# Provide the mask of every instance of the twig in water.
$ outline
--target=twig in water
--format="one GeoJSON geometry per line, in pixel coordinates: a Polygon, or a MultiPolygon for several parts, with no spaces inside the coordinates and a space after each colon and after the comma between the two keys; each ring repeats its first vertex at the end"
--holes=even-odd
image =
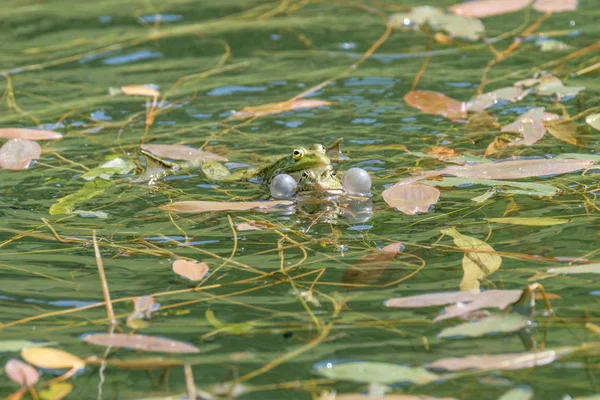
{"type": "Polygon", "coordinates": [[[96,261],[102,286],[104,300],[106,307],[108,320],[111,325],[116,325],[117,321],[116,321],[112,304],[110,297],[110,294],[107,281],[105,275],[103,264],[99,250],[99,248],[96,237],[96,232],[97,231],[93,230],[93,243],[95,254],[96,261]]]}

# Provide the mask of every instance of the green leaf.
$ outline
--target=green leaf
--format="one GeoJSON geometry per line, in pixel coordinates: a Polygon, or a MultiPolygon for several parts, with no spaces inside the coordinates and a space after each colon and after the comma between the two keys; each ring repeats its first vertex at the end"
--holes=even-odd
{"type": "Polygon", "coordinates": [[[103,193],[115,183],[103,180],[98,181],[91,181],[84,184],[79,190],[60,199],[50,207],[49,212],[52,215],[67,214],[72,212],[75,208],[75,206],[103,193]]]}
{"type": "Polygon", "coordinates": [[[38,343],[25,340],[8,340],[4,341],[0,341],[0,353],[5,352],[10,352],[19,351],[26,347],[41,347],[52,346],[58,344],[55,342],[38,342],[38,343]]]}
{"type": "Polygon", "coordinates": [[[217,319],[214,313],[211,309],[208,309],[205,314],[207,321],[214,327],[224,332],[239,335],[244,334],[248,332],[254,328],[255,324],[251,322],[226,324],[222,322],[217,319]]]}
{"type": "Polygon", "coordinates": [[[438,335],[440,338],[461,337],[477,337],[485,335],[489,333],[504,332],[512,332],[517,331],[531,324],[528,318],[518,313],[505,313],[498,315],[485,318],[478,321],[465,323],[442,330],[438,335]]]}
{"type": "Polygon", "coordinates": [[[82,175],[82,178],[89,181],[98,178],[109,180],[113,175],[120,174],[126,174],[130,172],[135,167],[134,163],[130,161],[126,161],[120,158],[115,158],[89,171],[82,175]]]}
{"type": "Polygon", "coordinates": [[[492,222],[499,223],[516,225],[533,226],[547,226],[563,224],[570,222],[570,219],[564,219],[549,217],[508,217],[506,218],[488,218],[487,221],[492,222]]]}
{"type": "Polygon", "coordinates": [[[574,266],[570,267],[566,267],[552,268],[547,270],[548,273],[559,274],[570,274],[593,273],[600,273],[600,263],[594,263],[592,264],[587,264],[574,266]]]}
{"type": "Polygon", "coordinates": [[[430,372],[423,368],[419,367],[411,367],[389,363],[362,361],[345,362],[335,363],[324,362],[317,364],[315,367],[318,373],[329,378],[341,380],[369,383],[373,382],[385,384],[398,383],[404,383],[425,384],[437,380],[439,376],[430,372]]]}
{"type": "Polygon", "coordinates": [[[226,179],[231,174],[227,167],[219,162],[213,161],[202,164],[201,169],[208,179],[215,180],[217,181],[226,179]]]}
{"type": "Polygon", "coordinates": [[[594,162],[600,163],[600,155],[589,154],[569,153],[563,153],[565,154],[560,154],[554,157],[554,159],[578,159],[596,161],[594,162]]]}
{"type": "Polygon", "coordinates": [[[517,387],[508,391],[501,396],[498,400],[530,400],[533,396],[533,390],[529,387],[517,387]]]}

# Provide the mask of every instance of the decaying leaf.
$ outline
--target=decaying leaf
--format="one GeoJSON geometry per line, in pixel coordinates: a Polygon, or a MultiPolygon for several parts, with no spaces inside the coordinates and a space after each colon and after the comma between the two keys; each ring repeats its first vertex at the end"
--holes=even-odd
{"type": "Polygon", "coordinates": [[[121,86],[121,92],[126,95],[133,96],[137,96],[156,97],[160,96],[160,92],[152,87],[144,85],[127,85],[125,86],[121,86]]]}
{"type": "Polygon", "coordinates": [[[172,267],[173,271],[179,275],[183,276],[188,279],[193,281],[197,281],[201,280],[205,277],[209,270],[208,265],[204,262],[197,263],[181,259],[174,261],[172,267]]]}
{"type": "Polygon", "coordinates": [[[341,279],[342,283],[347,284],[344,286],[350,289],[354,287],[368,284],[373,282],[384,272],[387,267],[393,260],[396,255],[404,246],[401,242],[391,244],[364,256],[359,259],[350,267],[345,271],[341,279]]]}
{"type": "Polygon", "coordinates": [[[582,145],[582,141],[578,134],[578,130],[576,125],[570,122],[553,121],[551,122],[545,122],[545,126],[547,130],[550,134],[558,139],[575,146],[579,146],[582,145]]]}
{"type": "Polygon", "coordinates": [[[502,262],[502,258],[496,254],[494,249],[488,244],[478,239],[468,236],[460,234],[456,229],[452,228],[440,231],[454,238],[454,242],[456,246],[465,251],[462,262],[463,270],[463,278],[460,284],[460,290],[478,290],[480,286],[480,281],[498,270],[502,262]],[[478,252],[470,252],[471,249],[480,251],[478,252]]]}
{"type": "Polygon", "coordinates": [[[509,313],[504,313],[484,318],[473,322],[469,322],[446,328],[437,335],[441,338],[460,337],[477,337],[485,335],[489,333],[510,332],[514,332],[530,325],[529,318],[518,313],[513,312],[509,313]]]}
{"type": "Polygon", "coordinates": [[[522,9],[528,6],[533,0],[476,0],[463,3],[455,4],[449,7],[449,12],[459,15],[478,18],[482,18],[514,12],[522,9]]]}
{"type": "Polygon", "coordinates": [[[190,146],[182,145],[156,144],[145,144],[140,147],[142,149],[150,152],[156,156],[163,157],[175,160],[186,160],[190,161],[194,160],[211,161],[219,161],[224,162],[228,160],[226,158],[214,153],[199,150],[190,146]]]}
{"type": "Polygon", "coordinates": [[[170,339],[136,334],[114,334],[93,334],[85,336],[82,340],[87,343],[108,347],[117,347],[135,350],[147,351],[163,353],[197,353],[201,350],[190,344],[170,339]]]}
{"type": "Polygon", "coordinates": [[[24,348],[21,352],[21,357],[28,363],[40,368],[51,369],[63,369],[67,368],[74,369],[82,369],[85,365],[85,360],[64,351],[52,348],[44,348],[34,347],[32,348],[24,348]]]}
{"type": "Polygon", "coordinates": [[[405,214],[412,215],[419,213],[425,213],[429,211],[430,206],[438,202],[440,194],[439,190],[433,187],[419,183],[403,184],[399,182],[391,187],[383,191],[382,196],[384,200],[388,205],[397,209],[405,214]]]}
{"type": "Polygon", "coordinates": [[[464,177],[478,178],[487,179],[516,179],[540,176],[564,174],[577,171],[591,167],[594,163],[593,161],[572,159],[532,159],[530,160],[513,160],[491,163],[480,164],[461,166],[450,166],[443,169],[438,173],[464,177]]]}
{"type": "Polygon", "coordinates": [[[458,291],[426,294],[389,299],[384,304],[389,307],[406,308],[414,308],[438,306],[463,302],[461,303],[471,302],[479,306],[471,311],[481,308],[491,307],[504,308],[518,300],[521,296],[522,290],[487,290],[480,292],[474,290],[472,291],[458,291]]]}
{"type": "Polygon", "coordinates": [[[514,102],[524,97],[528,93],[521,87],[510,86],[510,87],[501,88],[490,92],[484,93],[475,97],[465,104],[468,111],[482,111],[498,103],[499,100],[503,100],[511,102],[514,102]]]}
{"type": "Polygon", "coordinates": [[[35,385],[39,379],[39,375],[36,369],[30,365],[16,359],[12,359],[7,362],[5,366],[4,371],[7,377],[14,382],[22,386],[26,386],[27,387],[35,385]]]}
{"type": "Polygon", "coordinates": [[[11,139],[5,143],[0,149],[0,169],[6,169],[18,171],[28,168],[33,160],[39,159],[41,152],[41,147],[34,141],[18,139],[11,139]]]}
{"type": "Polygon", "coordinates": [[[39,392],[39,395],[42,400],[60,400],[64,398],[70,394],[73,389],[73,385],[68,382],[53,382],[48,389],[43,390],[39,392]]]}
{"type": "Polygon", "coordinates": [[[504,218],[488,218],[487,221],[497,223],[509,224],[513,225],[536,226],[547,226],[563,224],[570,222],[570,219],[565,219],[549,217],[506,217],[504,218]]]}
{"type": "Polygon", "coordinates": [[[423,368],[417,367],[411,367],[395,364],[379,362],[360,361],[334,362],[334,363],[325,361],[319,363],[314,366],[316,372],[326,377],[333,379],[353,381],[357,382],[390,384],[395,383],[402,383],[425,384],[437,380],[439,377],[423,368]]]}
{"type": "Polygon", "coordinates": [[[451,98],[441,93],[430,91],[417,90],[408,92],[404,97],[405,102],[409,105],[416,108],[425,113],[439,115],[449,118],[451,120],[466,120],[467,114],[466,104],[457,100],[451,98]]]}
{"type": "Polygon", "coordinates": [[[252,106],[246,107],[239,111],[233,113],[228,119],[232,120],[236,120],[275,114],[302,109],[310,109],[325,106],[329,106],[331,103],[327,101],[314,99],[299,99],[276,103],[271,103],[258,106],[252,106]]]}
{"type": "Polygon", "coordinates": [[[528,111],[517,118],[517,120],[503,127],[501,131],[504,132],[512,132],[520,134],[522,137],[518,138],[507,144],[509,146],[519,146],[526,145],[530,146],[534,144],[544,136],[546,129],[543,122],[544,114],[544,107],[539,108],[535,108],[528,111]]]}
{"type": "Polygon", "coordinates": [[[504,193],[518,194],[536,196],[552,196],[557,193],[559,189],[556,187],[546,183],[526,182],[520,182],[500,180],[463,177],[444,177],[444,179],[432,181],[423,181],[424,184],[432,185],[442,187],[458,187],[462,185],[479,185],[490,186],[504,193]]]}
{"type": "Polygon", "coordinates": [[[43,130],[23,128],[0,128],[0,138],[5,139],[11,139],[34,140],[54,140],[62,138],[62,134],[54,131],[43,130]]]}
{"type": "Polygon", "coordinates": [[[223,211],[243,211],[257,209],[269,209],[281,205],[292,205],[293,201],[281,200],[274,200],[270,201],[233,202],[205,201],[186,201],[170,203],[158,207],[162,210],[167,211],[172,211],[188,213],[197,213],[223,211]]]}
{"type": "Polygon", "coordinates": [[[485,158],[486,157],[492,157],[499,153],[502,150],[508,146],[509,142],[509,141],[499,137],[495,137],[493,141],[488,145],[484,153],[485,158]]]}
{"type": "Polygon", "coordinates": [[[536,11],[544,13],[558,13],[568,11],[572,11],[577,10],[578,0],[536,0],[533,5],[533,7],[536,11]]]}
{"type": "Polygon", "coordinates": [[[504,309],[520,300],[523,296],[523,291],[519,290],[486,290],[488,291],[481,292],[479,296],[468,302],[457,302],[454,304],[447,306],[434,320],[435,323],[447,319],[467,316],[476,311],[489,308],[504,309]]]}
{"type": "Polygon", "coordinates": [[[434,156],[440,160],[446,160],[454,157],[458,157],[460,155],[453,150],[453,149],[443,146],[435,146],[428,149],[426,149],[427,154],[434,156]]]}
{"type": "Polygon", "coordinates": [[[488,370],[515,370],[550,364],[560,356],[566,353],[562,351],[546,350],[535,353],[516,353],[489,355],[472,355],[461,358],[452,358],[440,359],[426,366],[431,369],[442,369],[450,371],[458,371],[471,369],[488,370]]]}

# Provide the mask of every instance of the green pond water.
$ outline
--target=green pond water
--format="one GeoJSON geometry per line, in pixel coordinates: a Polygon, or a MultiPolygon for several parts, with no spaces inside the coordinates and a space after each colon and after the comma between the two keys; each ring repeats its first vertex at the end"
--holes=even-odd
{"type": "MultiPolygon", "coordinates": [[[[476,93],[486,66],[495,57],[483,41],[436,43],[432,33],[394,30],[372,56],[352,72],[339,77],[385,33],[385,16],[420,4],[403,1],[152,1],[5,0],[0,4],[1,86],[0,126],[49,128],[64,134],[63,140],[39,142],[44,152],[32,169],[0,172],[0,344],[13,339],[55,343],[55,347],[78,356],[107,358],[109,365],[90,364],[73,379],[72,399],[121,399],[176,398],[186,392],[183,364],[191,364],[196,387],[221,398],[262,399],[316,399],[324,392],[365,393],[374,377],[362,378],[364,370],[356,366],[352,380],[323,377],[315,368],[342,360],[388,362],[373,374],[382,377],[397,365],[420,367],[442,358],[527,352],[518,333],[500,333],[471,338],[438,338],[439,331],[466,321],[455,319],[433,323],[442,306],[396,310],[383,305],[388,298],[459,290],[464,253],[442,229],[455,228],[462,234],[487,242],[503,259],[499,269],[481,281],[481,289],[524,289],[535,275],[582,258],[599,261],[598,175],[594,171],[520,180],[554,185],[562,191],[553,198],[502,192],[479,204],[471,200],[490,189],[483,185],[440,186],[441,198],[428,214],[406,215],[388,206],[380,196],[384,188],[418,171],[438,169],[453,163],[406,152],[426,152],[433,146],[445,146],[460,154],[481,155],[500,130],[484,125],[458,123],[411,108],[403,99],[431,49],[431,58],[417,86],[466,101],[476,93]],[[82,173],[116,156],[139,163],[130,176],[142,173],[141,143],[185,144],[223,155],[232,163],[257,165],[270,157],[288,154],[294,147],[331,142],[343,137],[342,150],[350,159],[334,164],[341,172],[355,166],[368,170],[373,180],[373,216],[358,221],[344,216],[321,218],[318,213],[237,211],[190,214],[168,213],[157,207],[173,200],[265,200],[269,194],[258,184],[211,182],[196,171],[171,177],[154,188],[118,177],[109,184],[95,181],[102,193],[75,208],[108,213],[106,219],[48,213],[53,203],[83,187],[82,173]],[[137,333],[183,341],[199,347],[199,353],[173,355],[94,346],[80,340],[83,334],[109,332],[104,306],[75,310],[104,300],[91,240],[93,229],[97,232],[112,301],[119,323],[114,332],[131,332],[125,321],[134,308],[129,298],[153,294],[160,307],[137,333]],[[332,77],[334,81],[307,97],[332,102],[330,106],[266,116],[249,122],[225,120],[234,110],[287,100],[332,77]],[[147,102],[141,97],[109,95],[109,88],[152,83],[162,92],[154,123],[146,127],[147,102]],[[171,271],[177,257],[207,262],[211,272],[200,288],[171,271]],[[560,225],[531,226],[490,223],[488,217],[561,218],[568,221],[560,225]],[[405,245],[395,258],[381,259],[356,273],[356,261],[398,241],[405,245]],[[236,225],[248,221],[268,222],[268,229],[237,231],[236,225]],[[155,370],[123,369],[116,362],[137,361],[155,370]],[[173,367],[162,371],[153,359],[171,360],[173,367]],[[209,322],[208,309],[223,325],[209,322]]],[[[557,103],[549,97],[529,96],[516,103],[501,102],[487,111],[504,126],[533,106],[573,116],[600,105],[598,72],[573,74],[599,61],[597,49],[567,59],[563,58],[598,41],[600,13],[594,0],[581,0],[577,11],[551,15],[536,29],[573,47],[565,52],[540,52],[535,36],[525,40],[512,54],[489,69],[485,91],[505,87],[542,70],[552,71],[571,86],[586,86],[583,92],[557,103]]],[[[539,400],[600,394],[598,346],[542,366],[514,370],[466,371],[430,383],[410,384],[400,373],[388,392],[465,399],[494,399],[519,386],[539,400]]],[[[552,276],[540,281],[550,296],[554,314],[547,317],[542,301],[537,302],[531,333],[538,352],[600,341],[600,336],[585,324],[600,325],[600,286],[597,273],[552,276]]],[[[573,146],[548,134],[535,145],[510,148],[497,157],[543,158],[565,153],[594,154],[599,150],[598,132],[586,125],[584,117],[574,120],[581,146],[573,146]]],[[[485,19],[486,35],[500,52],[543,14],[527,10],[485,19]]],[[[19,387],[1,374],[0,393],[6,397],[19,387]]],[[[0,364],[20,356],[16,350],[0,353],[0,364]]],[[[452,1],[431,1],[430,5],[448,7],[452,1]]],[[[40,383],[54,376],[44,371],[40,383]]]]}

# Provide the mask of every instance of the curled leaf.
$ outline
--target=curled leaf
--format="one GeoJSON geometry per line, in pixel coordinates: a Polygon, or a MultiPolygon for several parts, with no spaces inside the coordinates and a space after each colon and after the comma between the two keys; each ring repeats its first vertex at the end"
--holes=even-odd
{"type": "Polygon", "coordinates": [[[418,109],[425,113],[439,115],[449,118],[451,120],[466,120],[467,114],[466,104],[457,100],[451,98],[441,93],[430,91],[417,90],[408,92],[404,97],[405,102],[409,105],[418,109]]]}
{"type": "Polygon", "coordinates": [[[84,337],[83,341],[87,343],[108,347],[119,347],[134,350],[138,350],[165,353],[198,353],[200,350],[196,347],[187,343],[182,342],[170,339],[136,334],[92,334],[84,337]]]}
{"type": "Polygon", "coordinates": [[[398,183],[383,191],[382,196],[384,200],[389,206],[393,207],[406,214],[411,215],[428,212],[431,205],[435,204],[439,199],[440,194],[439,190],[433,187],[419,183],[405,184],[398,183]]]}
{"type": "Polygon", "coordinates": [[[0,149],[0,169],[21,170],[28,168],[30,165],[31,161],[38,159],[41,154],[41,147],[34,141],[18,139],[11,139],[5,143],[0,149]]]}
{"type": "Polygon", "coordinates": [[[204,262],[197,263],[181,259],[175,261],[172,267],[173,271],[179,275],[183,276],[188,279],[193,281],[197,281],[201,280],[205,277],[209,270],[208,265],[204,262]]]}
{"type": "Polygon", "coordinates": [[[0,138],[7,139],[37,140],[53,140],[60,139],[63,137],[60,133],[52,131],[44,130],[21,128],[0,128],[0,138]]]}

